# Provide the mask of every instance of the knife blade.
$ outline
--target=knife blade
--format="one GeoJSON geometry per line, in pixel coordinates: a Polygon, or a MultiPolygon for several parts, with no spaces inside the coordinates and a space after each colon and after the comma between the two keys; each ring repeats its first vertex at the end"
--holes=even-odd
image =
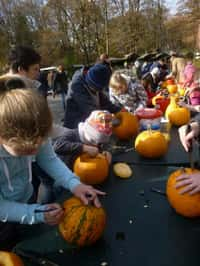
{"type": "MultiPolygon", "coordinates": [[[[189,150],[188,148],[188,152],[190,167],[192,169],[194,169],[194,165],[193,150],[193,142],[191,139],[189,150]]],[[[189,124],[187,125],[186,134],[188,134],[191,130],[191,125],[189,124]]]]}

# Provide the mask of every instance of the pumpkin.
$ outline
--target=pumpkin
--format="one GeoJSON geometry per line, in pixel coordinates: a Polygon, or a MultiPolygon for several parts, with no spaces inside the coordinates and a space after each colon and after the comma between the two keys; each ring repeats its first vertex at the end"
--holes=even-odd
{"type": "Polygon", "coordinates": [[[73,170],[76,175],[80,177],[80,179],[83,183],[90,184],[92,185],[101,183],[108,177],[109,169],[109,164],[107,159],[105,155],[99,153],[96,157],[92,157],[88,154],[84,153],[77,158],[74,163],[73,170]]]}
{"type": "Polygon", "coordinates": [[[187,108],[183,107],[180,107],[177,103],[177,97],[175,96],[171,96],[170,101],[170,103],[167,108],[165,114],[166,119],[168,119],[172,125],[180,126],[188,123],[190,119],[190,112],[187,108]]]}
{"type": "Polygon", "coordinates": [[[24,266],[24,264],[20,257],[19,256],[12,252],[4,251],[0,251],[0,265],[3,266],[24,266]]]}
{"type": "Polygon", "coordinates": [[[169,98],[162,95],[155,95],[157,96],[153,97],[152,102],[153,106],[157,106],[155,107],[160,110],[164,113],[165,113],[166,109],[170,102],[170,99],[169,98]]]}
{"type": "Polygon", "coordinates": [[[158,131],[147,130],[142,132],[137,136],[137,137],[135,141],[135,148],[138,153],[143,156],[149,158],[157,158],[163,155],[167,152],[168,144],[168,142],[162,133],[158,131]]]}
{"type": "Polygon", "coordinates": [[[113,170],[115,174],[116,175],[121,178],[128,178],[132,175],[132,171],[129,165],[125,163],[115,163],[113,166],[113,170]]]}
{"type": "MultiPolygon", "coordinates": [[[[190,195],[187,193],[183,194],[179,194],[179,191],[183,189],[183,187],[177,189],[175,188],[176,182],[176,178],[182,174],[183,174],[183,170],[181,169],[175,171],[169,176],[167,184],[167,194],[168,200],[170,204],[175,210],[177,213],[186,217],[196,217],[200,216],[200,193],[194,194],[195,195],[190,195]]],[[[198,169],[185,168],[184,171],[189,174],[196,172],[200,172],[198,169]]]]}
{"type": "Polygon", "coordinates": [[[113,132],[119,139],[124,140],[129,139],[134,136],[137,135],[139,128],[139,123],[137,117],[131,113],[127,112],[120,112],[115,115],[117,119],[121,120],[120,121],[120,125],[113,128],[113,132]]]}
{"type": "Polygon", "coordinates": [[[76,245],[81,247],[90,245],[96,242],[102,235],[105,228],[106,222],[106,214],[103,208],[98,208],[90,204],[88,205],[84,205],[81,200],[75,197],[72,197],[64,202],[63,206],[64,208],[64,217],[59,226],[59,231],[63,237],[68,243],[76,245]]]}
{"type": "Polygon", "coordinates": [[[170,84],[172,85],[167,85],[167,89],[169,93],[169,94],[173,94],[177,92],[178,88],[176,84],[170,84]]]}

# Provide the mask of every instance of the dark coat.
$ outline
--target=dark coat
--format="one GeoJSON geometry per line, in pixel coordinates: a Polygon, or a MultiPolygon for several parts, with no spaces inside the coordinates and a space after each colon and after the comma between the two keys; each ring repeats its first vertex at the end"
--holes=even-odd
{"type": "Polygon", "coordinates": [[[83,144],[80,139],[78,131],[78,129],[67,129],[67,131],[63,135],[53,139],[53,145],[54,149],[57,154],[66,164],[70,169],[73,169],[73,165],[75,160],[82,152],[83,144]]]}
{"type": "Polygon", "coordinates": [[[66,93],[68,88],[68,79],[67,75],[64,71],[62,72],[57,72],[54,74],[52,88],[54,92],[54,93],[58,94],[60,93],[64,93],[62,92],[66,93]]]}
{"type": "Polygon", "coordinates": [[[98,91],[92,92],[85,80],[85,75],[81,73],[77,74],[76,72],[76,76],[72,78],[72,81],[70,86],[68,92],[66,99],[66,105],[64,121],[64,126],[68,128],[76,128],[78,127],[78,123],[81,122],[85,121],[92,111],[97,110],[106,110],[112,112],[110,113],[115,113],[119,111],[120,111],[120,107],[116,106],[110,102],[109,98],[105,95],[103,91],[98,91]],[[99,94],[99,104],[95,101],[93,95],[92,97],[92,93],[94,96],[95,94],[99,94]]]}

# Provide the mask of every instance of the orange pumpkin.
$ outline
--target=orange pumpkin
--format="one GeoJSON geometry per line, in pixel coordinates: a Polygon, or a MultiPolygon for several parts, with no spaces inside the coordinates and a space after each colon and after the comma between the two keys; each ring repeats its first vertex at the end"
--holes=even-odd
{"type": "Polygon", "coordinates": [[[24,266],[24,264],[20,257],[14,253],[13,252],[1,251],[0,252],[0,265],[3,266],[24,266]]]}
{"type": "Polygon", "coordinates": [[[96,242],[102,235],[105,228],[106,222],[106,214],[103,208],[98,208],[92,205],[84,205],[81,200],[75,197],[73,197],[65,201],[63,205],[64,209],[64,217],[59,226],[59,230],[64,239],[69,243],[80,246],[81,247],[90,245],[96,242]]]}
{"type": "MultiPolygon", "coordinates": [[[[175,210],[177,213],[182,215],[186,217],[196,217],[200,216],[200,193],[192,195],[190,195],[187,193],[183,194],[179,194],[179,191],[183,189],[183,187],[177,189],[175,188],[176,182],[176,178],[182,174],[183,174],[182,168],[172,173],[169,177],[167,184],[167,194],[168,200],[170,204],[175,210]]],[[[190,174],[196,172],[200,172],[199,170],[188,168],[184,168],[186,174],[190,174]]]]}
{"type": "Polygon", "coordinates": [[[157,106],[155,107],[160,110],[164,113],[165,113],[166,109],[170,102],[170,99],[162,95],[155,95],[157,96],[153,97],[152,102],[153,106],[157,106]]]}
{"type": "Polygon", "coordinates": [[[137,135],[139,128],[139,123],[137,117],[131,113],[127,112],[120,112],[116,114],[116,118],[120,120],[121,121],[120,125],[113,128],[113,131],[116,136],[120,139],[124,140],[129,139],[134,136],[137,135]]]}
{"type": "Polygon", "coordinates": [[[166,119],[168,119],[172,125],[180,126],[188,123],[190,119],[190,112],[187,108],[183,107],[180,107],[177,103],[177,97],[171,96],[170,104],[168,106],[165,113],[166,119]]]}
{"type": "Polygon", "coordinates": [[[176,84],[169,84],[171,85],[167,85],[167,89],[169,93],[169,94],[173,94],[177,92],[178,88],[176,84]]]}
{"type": "Polygon", "coordinates": [[[157,158],[163,155],[167,152],[168,144],[167,140],[166,139],[163,134],[158,131],[147,130],[142,132],[137,136],[137,137],[135,141],[135,148],[138,153],[143,156],[149,158],[157,158]]]}
{"type": "Polygon", "coordinates": [[[109,169],[109,164],[107,159],[105,155],[99,153],[96,157],[92,157],[86,153],[81,155],[75,160],[73,170],[76,175],[80,177],[80,179],[83,183],[90,184],[92,185],[101,183],[108,177],[109,169]]]}

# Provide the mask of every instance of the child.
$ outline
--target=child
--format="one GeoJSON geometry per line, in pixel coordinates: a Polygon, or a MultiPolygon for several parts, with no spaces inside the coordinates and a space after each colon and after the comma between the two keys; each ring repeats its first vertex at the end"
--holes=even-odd
{"type": "Polygon", "coordinates": [[[1,129],[0,134],[0,193],[0,248],[6,248],[6,244],[16,235],[16,224],[30,224],[45,223],[51,225],[58,224],[62,217],[63,213],[62,207],[57,203],[52,203],[43,205],[35,203],[33,187],[31,182],[32,176],[31,165],[32,161],[36,161],[43,170],[52,177],[55,186],[61,186],[71,191],[75,196],[80,198],[86,204],[88,204],[88,194],[93,203],[100,208],[100,203],[97,196],[106,194],[89,186],[82,184],[79,180],[54,153],[52,145],[48,137],[52,127],[52,115],[45,99],[40,97],[38,93],[28,89],[11,89],[1,83],[0,92],[0,125],[1,129]],[[37,212],[47,209],[51,210],[47,212],[37,212]]]}
{"type": "MultiPolygon", "coordinates": [[[[95,157],[100,151],[99,149],[99,145],[109,142],[110,137],[112,133],[112,121],[114,116],[107,111],[103,111],[97,110],[92,112],[85,122],[80,122],[77,129],[68,129],[63,135],[54,139],[54,150],[67,165],[69,167],[73,170],[73,165],[75,160],[78,156],[84,152],[89,154],[91,157],[95,157]]],[[[104,152],[110,164],[111,158],[111,154],[107,152],[104,152]]]]}
{"type": "Polygon", "coordinates": [[[116,105],[120,106],[120,107],[125,109],[130,112],[134,112],[141,108],[142,108],[146,107],[147,99],[147,95],[143,86],[138,82],[126,76],[118,71],[115,71],[112,75],[110,80],[109,87],[109,93],[111,102],[116,105]]]}

